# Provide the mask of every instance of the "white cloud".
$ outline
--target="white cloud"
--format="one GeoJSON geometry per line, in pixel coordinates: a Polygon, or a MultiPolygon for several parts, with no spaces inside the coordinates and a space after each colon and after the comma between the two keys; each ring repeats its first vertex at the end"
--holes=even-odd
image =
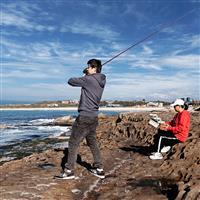
{"type": "Polygon", "coordinates": [[[53,83],[43,83],[31,84],[27,84],[22,87],[18,86],[12,87],[3,88],[2,95],[3,99],[18,100],[24,99],[29,100],[35,100],[37,101],[50,99],[48,100],[54,100],[59,99],[57,100],[68,99],[79,99],[80,95],[80,88],[75,88],[68,86],[66,82],[61,83],[63,84],[53,83]]]}
{"type": "Polygon", "coordinates": [[[2,17],[2,24],[5,25],[12,25],[16,26],[21,27],[21,26],[26,28],[30,28],[30,26],[28,22],[25,18],[20,17],[13,14],[9,14],[4,12],[1,13],[2,17]],[[17,22],[19,23],[16,23],[17,22]]]}
{"type": "Polygon", "coordinates": [[[15,27],[21,30],[21,31],[24,30],[30,32],[33,30],[38,31],[55,31],[57,27],[53,26],[50,26],[45,24],[41,24],[38,20],[36,21],[34,17],[35,15],[39,16],[41,20],[45,19],[46,20],[51,20],[51,19],[46,12],[42,11],[40,7],[32,2],[31,4],[24,1],[25,2],[14,2],[6,4],[1,4],[2,8],[1,13],[2,21],[2,25],[4,25],[3,33],[6,33],[7,29],[5,27],[9,26],[11,27],[15,27]]]}
{"type": "MultiPolygon", "coordinates": [[[[140,99],[144,98],[148,100],[158,100],[156,99],[165,100],[173,100],[179,97],[187,97],[198,98],[200,94],[198,89],[200,86],[198,82],[198,75],[192,75],[177,73],[172,76],[168,77],[155,74],[145,74],[147,75],[137,73],[129,74],[107,74],[107,82],[105,90],[103,95],[103,99],[140,99]]],[[[34,98],[38,100],[47,99],[79,99],[80,95],[80,88],[69,87],[66,82],[53,84],[54,83],[44,83],[41,82],[33,84],[27,84],[23,87],[8,87],[3,95],[6,95],[11,97],[18,96],[22,97],[25,99],[32,99],[34,98]]]]}
{"type": "Polygon", "coordinates": [[[162,30],[161,31],[161,32],[171,34],[175,34],[176,32],[174,27],[167,27],[162,30]]]}
{"type": "MultiPolygon", "coordinates": [[[[80,40],[75,44],[70,41],[61,42],[60,36],[55,34],[55,40],[47,37],[45,42],[40,41],[34,42],[20,38],[19,40],[2,38],[2,42],[4,63],[2,63],[3,71],[3,82],[6,87],[6,94],[13,98],[17,96],[26,98],[45,99],[60,97],[65,98],[73,98],[78,99],[81,90],[66,86],[64,82],[67,76],[80,76],[82,70],[88,59],[95,57],[100,59],[104,62],[128,47],[127,41],[128,37],[122,37],[118,32],[113,29],[114,24],[110,26],[100,23],[97,18],[96,23],[90,23],[83,18],[73,21],[74,18],[63,25],[58,23],[51,26],[44,23],[52,20],[52,17],[48,17],[48,13],[43,11],[35,4],[21,3],[17,2],[4,8],[3,13],[3,23],[5,30],[8,25],[16,28],[13,34],[31,32],[35,35],[35,31],[43,32],[61,31],[67,35],[67,33],[80,34],[83,36],[91,36],[91,42],[83,41],[78,37],[80,40]],[[30,83],[24,84],[23,79],[30,79],[30,83]],[[31,81],[38,82],[37,84],[30,84],[31,81]],[[56,84],[51,83],[51,81],[56,82],[56,84]],[[97,38],[101,40],[92,40],[97,38]]],[[[107,72],[107,85],[103,97],[108,99],[119,98],[125,99],[146,98],[164,99],[188,96],[198,97],[199,79],[198,75],[199,69],[199,55],[194,53],[194,48],[199,48],[200,44],[199,35],[184,35],[177,37],[176,31],[170,28],[164,32],[173,33],[175,37],[165,38],[162,40],[152,40],[127,52],[119,57],[113,62],[105,66],[103,72],[107,72]],[[146,73],[136,73],[141,69],[149,69],[146,73]],[[126,68],[133,70],[131,74],[127,74],[126,68]],[[120,67],[119,72],[115,75],[115,68],[120,67]],[[164,69],[168,68],[171,73],[170,74],[164,69]]],[[[135,12],[136,8],[133,6],[126,9],[124,15],[134,15],[137,20],[147,20],[143,14],[139,12],[135,12]]],[[[99,8],[98,16],[103,15],[109,15],[108,10],[116,10],[109,3],[103,7],[99,8]]],[[[86,6],[92,8],[97,8],[94,2],[90,1],[86,6]]],[[[12,38],[7,32],[7,37],[12,38]]]]}
{"type": "Polygon", "coordinates": [[[153,100],[160,99],[174,99],[178,97],[184,97],[189,96],[195,98],[199,98],[199,90],[200,84],[198,81],[198,75],[191,75],[178,73],[171,76],[168,76],[156,74],[147,75],[149,74],[140,74],[134,73],[132,74],[113,74],[107,75],[107,83],[104,95],[104,99],[121,99],[121,97],[125,99],[135,99],[140,98],[155,99],[153,100]]]}
{"type": "Polygon", "coordinates": [[[40,12],[42,11],[38,5],[33,2],[29,3],[26,1],[22,1],[18,2],[14,1],[10,1],[8,2],[4,1],[2,4],[2,8],[5,10],[8,10],[9,12],[13,12],[13,13],[21,15],[24,13],[29,14],[36,12],[40,12]],[[22,12],[23,10],[23,13],[22,12]]]}
{"type": "Polygon", "coordinates": [[[51,67],[53,68],[56,67],[60,69],[66,68],[75,66],[76,68],[72,70],[82,70],[83,66],[86,64],[87,60],[93,58],[93,57],[101,59],[104,54],[105,56],[104,48],[100,45],[95,46],[91,43],[87,43],[83,44],[81,50],[79,45],[73,45],[63,43],[55,42],[37,42],[33,43],[29,42],[27,43],[17,42],[13,40],[9,40],[3,37],[1,43],[3,50],[3,58],[7,60],[3,63],[3,67],[9,67],[14,69],[15,68],[23,70],[27,68],[30,69],[43,71],[51,67]]]}
{"type": "MultiPolygon", "coordinates": [[[[14,14],[10,13],[2,12],[2,25],[7,26],[12,26],[22,30],[30,31],[29,32],[33,30],[38,31],[55,31],[56,29],[56,27],[52,26],[44,25],[36,23],[32,21],[27,17],[18,16],[14,14]]],[[[5,27],[3,30],[3,32],[5,32],[7,31],[5,27]]]]}
{"type": "Polygon", "coordinates": [[[116,39],[119,35],[120,34],[114,31],[109,27],[101,24],[97,24],[91,23],[93,24],[87,23],[87,22],[80,19],[78,20],[80,21],[76,21],[64,24],[61,29],[60,31],[63,32],[69,32],[77,34],[81,34],[88,35],[90,36],[99,38],[108,40],[112,40],[116,39]]]}
{"type": "MultiPolygon", "coordinates": [[[[123,62],[135,69],[136,68],[140,68],[152,70],[162,70],[167,68],[171,68],[171,70],[186,70],[184,69],[191,70],[198,70],[200,66],[200,55],[192,53],[184,52],[185,51],[181,47],[177,47],[176,43],[174,44],[175,48],[175,50],[173,50],[173,44],[171,45],[171,49],[162,53],[158,52],[162,50],[157,50],[158,46],[151,42],[147,44],[142,46],[141,50],[130,50],[128,51],[116,58],[116,62],[120,62],[121,63],[123,62]],[[179,54],[181,51],[181,55],[179,54]]],[[[188,47],[191,51],[192,49],[193,45],[192,41],[197,41],[196,37],[194,37],[191,41],[190,45],[188,47]]],[[[188,42],[189,41],[182,41],[182,46],[185,46],[188,42]]],[[[120,51],[111,56],[118,54],[120,51]]],[[[124,47],[120,50],[124,50],[125,48],[124,47]]],[[[120,49],[120,44],[118,47],[120,49]]],[[[106,56],[105,59],[107,59],[106,56]]]]}
{"type": "Polygon", "coordinates": [[[181,39],[184,41],[182,42],[186,41],[184,42],[188,43],[189,47],[192,48],[199,48],[200,46],[200,35],[187,35],[181,39]]]}
{"type": "Polygon", "coordinates": [[[142,54],[147,55],[152,55],[154,53],[153,49],[146,45],[143,45],[143,50],[144,50],[142,54]]]}
{"type": "Polygon", "coordinates": [[[68,95],[67,89],[65,84],[43,84],[45,85],[39,84],[41,85],[26,85],[23,87],[15,86],[14,88],[12,87],[6,88],[6,90],[3,90],[3,95],[4,99],[8,99],[8,98],[12,100],[12,99],[19,100],[24,99],[29,100],[33,100],[37,101],[51,99],[53,100],[58,99],[67,99],[68,95]]]}
{"type": "Polygon", "coordinates": [[[178,33],[175,37],[168,39],[169,42],[167,43],[172,44],[172,48],[175,49],[171,54],[174,55],[176,55],[189,54],[187,53],[196,49],[199,49],[200,45],[200,35],[198,34],[184,34],[179,37],[180,32],[179,35],[178,33]]]}
{"type": "Polygon", "coordinates": [[[200,64],[200,59],[199,55],[193,55],[187,54],[189,55],[185,55],[169,56],[168,57],[166,56],[160,59],[160,63],[162,66],[166,65],[164,66],[169,66],[175,68],[181,69],[183,68],[198,69],[200,64]]]}
{"type": "MultiPolygon", "coordinates": [[[[79,45],[72,45],[58,42],[46,42],[24,43],[6,39],[2,37],[3,57],[8,60],[3,64],[3,66],[15,69],[20,70],[30,69],[38,71],[42,74],[46,71],[49,74],[50,78],[52,74],[48,72],[48,69],[57,67],[62,75],[63,71],[68,71],[71,75],[72,73],[79,74],[87,60],[93,57],[99,58],[104,62],[124,49],[124,44],[114,42],[110,44],[106,43],[93,45],[92,43],[83,43],[81,49],[79,45]],[[106,53],[109,49],[111,53],[106,53]],[[111,52],[114,50],[116,53],[111,52]]],[[[199,67],[199,55],[193,54],[180,55],[176,55],[173,51],[169,53],[158,55],[156,53],[156,49],[153,43],[149,43],[142,46],[141,50],[134,51],[134,55],[131,50],[120,56],[115,61],[110,63],[104,67],[106,73],[107,72],[113,71],[116,64],[121,63],[121,65],[126,67],[130,66],[134,68],[140,68],[154,70],[161,70],[167,67],[176,70],[185,70],[183,69],[193,70],[197,71],[199,67]]]]}
{"type": "Polygon", "coordinates": [[[124,15],[130,15],[136,17],[134,18],[140,22],[143,22],[144,24],[144,21],[149,21],[149,20],[148,16],[143,13],[145,12],[140,12],[139,8],[137,7],[134,1],[130,2],[129,1],[126,5],[125,3],[125,8],[123,14],[124,15]]]}
{"type": "Polygon", "coordinates": [[[4,60],[1,64],[3,71],[3,77],[10,80],[14,78],[15,80],[22,79],[43,80],[54,79],[61,80],[68,76],[82,76],[82,71],[88,59],[94,57],[98,58],[98,54],[104,50],[100,47],[96,48],[91,44],[87,44],[80,49],[79,46],[72,46],[60,43],[59,42],[27,43],[18,42],[4,38],[1,43],[3,50],[3,56],[4,60]]]}
{"type": "Polygon", "coordinates": [[[55,74],[53,74],[52,70],[51,73],[47,73],[39,71],[29,71],[15,70],[10,71],[12,72],[7,72],[2,74],[1,76],[6,79],[8,78],[13,79],[11,78],[24,79],[38,79],[51,78],[55,77],[55,74]]]}

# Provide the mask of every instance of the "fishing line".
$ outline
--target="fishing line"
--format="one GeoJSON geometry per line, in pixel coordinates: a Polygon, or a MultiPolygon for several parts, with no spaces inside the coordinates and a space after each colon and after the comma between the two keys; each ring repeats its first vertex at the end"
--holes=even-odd
{"type": "Polygon", "coordinates": [[[122,54],[129,50],[130,49],[138,45],[148,39],[160,32],[165,29],[172,26],[182,19],[195,10],[195,8],[194,8],[183,15],[177,18],[173,21],[169,23],[166,23],[162,25],[161,26],[159,29],[157,29],[137,42],[130,46],[126,49],[122,51],[116,55],[114,56],[110,59],[102,64],[102,66],[110,62],[121,55],[122,54]]]}

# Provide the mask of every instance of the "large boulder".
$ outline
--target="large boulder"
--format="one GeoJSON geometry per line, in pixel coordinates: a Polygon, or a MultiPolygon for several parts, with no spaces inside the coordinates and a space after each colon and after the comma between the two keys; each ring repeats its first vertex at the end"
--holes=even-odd
{"type": "Polygon", "coordinates": [[[53,125],[66,126],[72,126],[73,122],[74,124],[75,119],[70,116],[63,116],[65,117],[60,117],[56,119],[53,121],[53,125]]]}

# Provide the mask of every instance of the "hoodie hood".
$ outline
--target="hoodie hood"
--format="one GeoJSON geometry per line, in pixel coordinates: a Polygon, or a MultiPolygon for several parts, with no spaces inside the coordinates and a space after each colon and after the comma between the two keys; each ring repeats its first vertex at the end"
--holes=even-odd
{"type": "Polygon", "coordinates": [[[97,81],[102,88],[104,88],[106,81],[106,76],[104,74],[98,73],[96,73],[92,75],[97,81]]]}

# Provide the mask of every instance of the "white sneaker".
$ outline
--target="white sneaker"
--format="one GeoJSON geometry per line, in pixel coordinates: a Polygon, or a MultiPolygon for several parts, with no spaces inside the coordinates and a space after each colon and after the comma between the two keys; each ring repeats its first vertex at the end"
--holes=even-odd
{"type": "Polygon", "coordinates": [[[171,146],[165,146],[161,149],[161,153],[167,153],[171,148],[171,146]]]}
{"type": "Polygon", "coordinates": [[[148,157],[152,160],[158,160],[163,159],[163,157],[161,153],[157,152],[156,152],[148,157]]]}
{"type": "Polygon", "coordinates": [[[105,178],[105,174],[103,169],[97,168],[92,168],[94,169],[90,169],[90,172],[94,175],[100,178],[104,179],[105,178]]]}
{"type": "Polygon", "coordinates": [[[54,176],[54,178],[59,179],[67,180],[72,179],[76,178],[75,177],[74,173],[70,170],[66,169],[68,170],[65,170],[65,172],[63,172],[58,176],[54,176]]]}

